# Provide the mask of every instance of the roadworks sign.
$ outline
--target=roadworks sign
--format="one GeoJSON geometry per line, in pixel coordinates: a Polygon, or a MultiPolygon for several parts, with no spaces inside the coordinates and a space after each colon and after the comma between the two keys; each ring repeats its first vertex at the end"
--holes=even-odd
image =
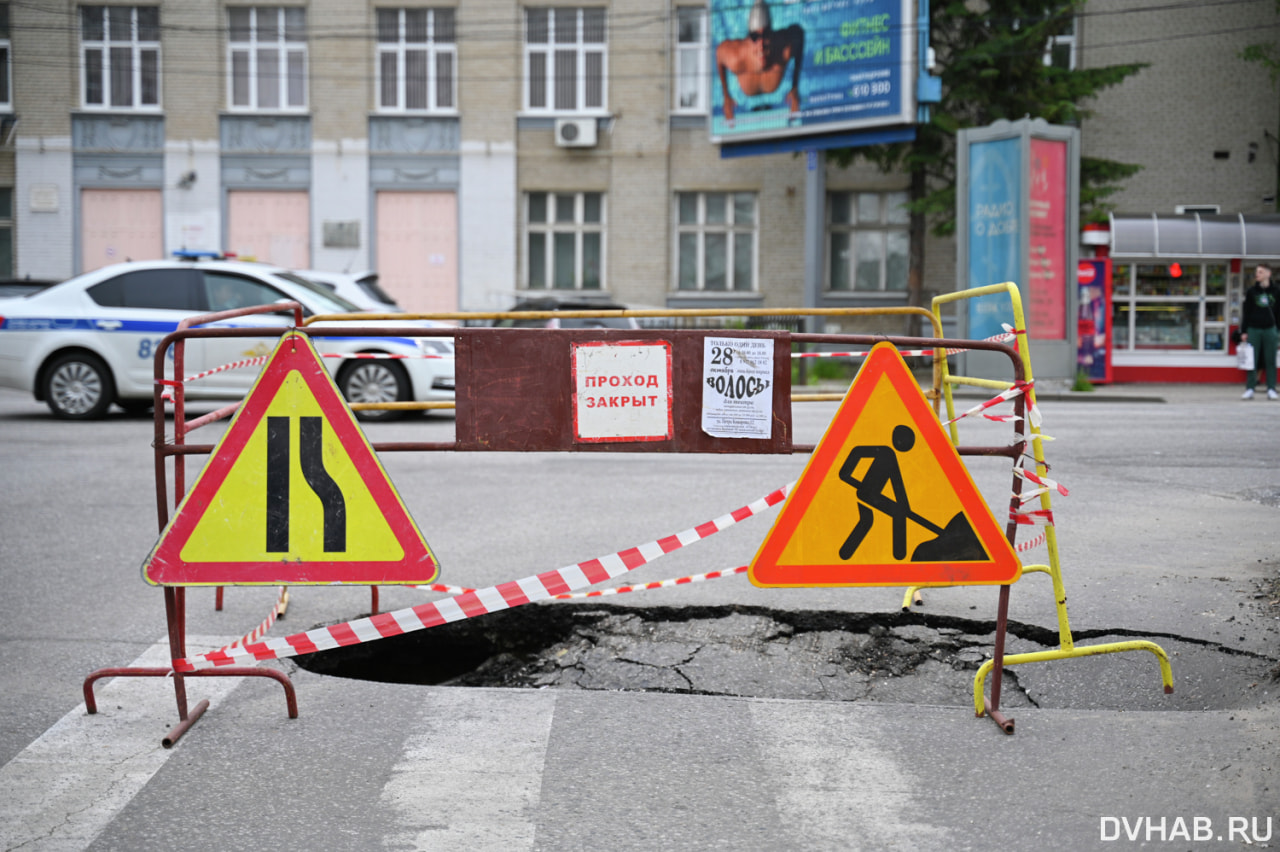
{"type": "Polygon", "coordinates": [[[416,584],[433,582],[439,572],[436,560],[307,336],[293,331],[284,335],[198,478],[184,498],[143,566],[143,579],[154,585],[331,584],[416,584]]]}
{"type": "Polygon", "coordinates": [[[897,349],[887,342],[875,345],[749,568],[749,579],[758,586],[938,586],[1009,583],[1018,579],[1022,565],[897,349]]]}

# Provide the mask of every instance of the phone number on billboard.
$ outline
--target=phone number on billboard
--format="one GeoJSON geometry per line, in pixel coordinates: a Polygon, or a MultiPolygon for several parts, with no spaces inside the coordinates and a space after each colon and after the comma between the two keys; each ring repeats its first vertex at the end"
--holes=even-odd
{"type": "Polygon", "coordinates": [[[853,85],[850,90],[850,95],[857,98],[890,94],[892,90],[892,82],[887,80],[868,83],[862,83],[853,85]]]}

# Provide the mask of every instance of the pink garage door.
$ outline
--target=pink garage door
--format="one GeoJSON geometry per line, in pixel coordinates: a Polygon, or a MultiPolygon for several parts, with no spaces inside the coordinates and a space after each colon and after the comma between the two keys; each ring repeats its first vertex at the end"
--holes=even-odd
{"type": "Polygon", "coordinates": [[[244,258],[296,269],[310,268],[309,236],[310,232],[309,192],[301,191],[229,191],[228,196],[228,231],[226,250],[244,258]]]}
{"type": "Polygon", "coordinates": [[[111,264],[128,260],[154,260],[163,258],[162,194],[160,190],[82,189],[81,194],[81,271],[91,271],[111,264]]]}
{"type": "Polygon", "coordinates": [[[457,223],[456,193],[451,192],[404,192],[384,191],[377,194],[377,264],[380,284],[402,307],[411,312],[456,311],[458,302],[457,223]]]}

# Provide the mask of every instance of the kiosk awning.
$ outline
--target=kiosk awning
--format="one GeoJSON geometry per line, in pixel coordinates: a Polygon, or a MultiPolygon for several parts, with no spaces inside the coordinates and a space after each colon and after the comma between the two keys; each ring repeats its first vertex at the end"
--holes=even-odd
{"type": "Polygon", "coordinates": [[[1280,215],[1238,214],[1228,215],[1151,213],[1147,214],[1111,214],[1111,255],[1117,257],[1178,257],[1280,259],[1280,215]]]}

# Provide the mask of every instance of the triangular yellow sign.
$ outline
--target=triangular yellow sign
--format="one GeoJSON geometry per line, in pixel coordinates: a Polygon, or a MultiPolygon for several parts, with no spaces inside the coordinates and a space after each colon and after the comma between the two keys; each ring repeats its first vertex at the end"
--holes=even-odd
{"type": "Polygon", "coordinates": [[[1021,563],[895,346],[876,343],[749,568],[749,577],[756,586],[938,586],[1011,583],[1020,577],[1021,563]]]}
{"type": "Polygon", "coordinates": [[[156,585],[291,584],[416,584],[433,582],[438,573],[437,562],[307,336],[295,331],[284,335],[196,481],[181,502],[143,566],[143,579],[156,585]]]}

